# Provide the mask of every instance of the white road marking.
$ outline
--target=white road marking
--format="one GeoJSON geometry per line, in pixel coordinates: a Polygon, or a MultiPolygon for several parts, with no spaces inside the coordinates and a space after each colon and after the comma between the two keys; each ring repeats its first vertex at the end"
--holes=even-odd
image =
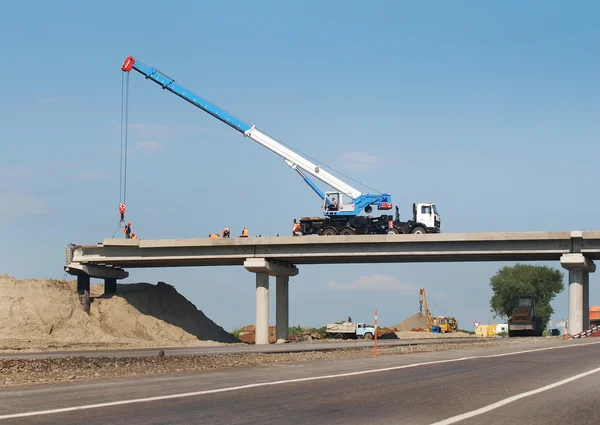
{"type": "Polygon", "coordinates": [[[484,407],[449,418],[430,424],[431,425],[448,425],[480,415],[526,397],[540,393],[557,387],[596,373],[600,372],[600,367],[574,376],[573,376],[546,386],[510,397],[484,407]]]}
{"type": "Polygon", "coordinates": [[[423,366],[457,362],[469,360],[502,357],[557,349],[572,348],[583,346],[600,344],[600,341],[573,345],[557,346],[534,349],[498,354],[474,356],[417,363],[406,365],[337,374],[293,379],[258,383],[222,388],[175,394],[133,399],[102,403],[28,412],[0,415],[0,420],[11,419],[54,414],[108,407],[176,399],[243,390],[253,388],[329,379],[392,371],[423,366]]]}

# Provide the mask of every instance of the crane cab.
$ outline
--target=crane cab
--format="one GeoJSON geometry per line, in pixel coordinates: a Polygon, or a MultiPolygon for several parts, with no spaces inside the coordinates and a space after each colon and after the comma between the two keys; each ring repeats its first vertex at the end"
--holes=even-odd
{"type": "Polygon", "coordinates": [[[349,213],[354,212],[354,205],[351,199],[345,195],[337,191],[332,191],[330,192],[326,192],[323,199],[322,208],[325,214],[329,216],[340,215],[344,213],[348,214],[349,213]]]}

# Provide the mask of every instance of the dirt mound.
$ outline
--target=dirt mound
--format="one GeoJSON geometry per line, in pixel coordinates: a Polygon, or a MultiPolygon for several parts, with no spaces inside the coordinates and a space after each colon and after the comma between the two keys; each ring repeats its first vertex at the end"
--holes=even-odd
{"type": "MultiPolygon", "coordinates": [[[[256,339],[256,332],[255,325],[247,325],[239,330],[239,340],[246,343],[254,344],[256,339]]],[[[276,330],[275,326],[269,326],[269,343],[276,343],[276,330]]]]}
{"type": "Polygon", "coordinates": [[[41,341],[78,344],[87,343],[123,343],[150,342],[166,346],[202,340],[230,343],[239,341],[208,318],[170,285],[160,282],[156,285],[145,283],[118,285],[117,294],[111,296],[103,295],[103,285],[91,285],[92,304],[89,316],[80,307],[76,292],[76,282],[40,279],[19,280],[7,275],[0,275],[0,340],[41,341]]]}
{"type": "Polygon", "coordinates": [[[395,325],[391,327],[394,328],[399,332],[410,331],[414,329],[427,329],[427,321],[425,315],[421,313],[417,313],[413,315],[395,325]]]}
{"type": "Polygon", "coordinates": [[[377,333],[378,339],[398,339],[397,335],[396,335],[394,330],[386,327],[382,327],[384,328],[379,328],[377,329],[377,333]]]}

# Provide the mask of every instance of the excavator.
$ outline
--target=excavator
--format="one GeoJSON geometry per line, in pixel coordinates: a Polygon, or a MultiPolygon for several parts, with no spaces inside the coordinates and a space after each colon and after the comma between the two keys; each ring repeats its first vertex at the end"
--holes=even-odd
{"type": "Polygon", "coordinates": [[[420,313],[423,313],[423,306],[425,309],[425,314],[427,325],[427,331],[434,333],[450,333],[458,331],[458,323],[454,317],[450,317],[440,316],[435,317],[428,309],[426,292],[424,288],[421,288],[419,295],[420,313]]]}
{"type": "Polygon", "coordinates": [[[249,124],[243,121],[175,82],[173,78],[129,56],[122,65],[121,69],[125,74],[133,70],[143,75],[146,79],[155,83],[163,89],[172,93],[214,117],[260,145],[280,156],[286,164],[296,171],[300,176],[322,200],[321,208],[324,215],[320,217],[300,217],[300,230],[303,235],[320,235],[324,236],[364,234],[411,234],[440,233],[440,216],[434,203],[413,203],[412,218],[401,222],[398,206],[395,207],[395,214],[386,214],[376,217],[369,216],[375,207],[378,210],[392,210],[391,194],[383,193],[363,193],[325,170],[322,166],[316,164],[249,124]],[[310,179],[309,174],[335,190],[324,192],[310,179]],[[367,216],[359,216],[363,211],[367,216]]]}

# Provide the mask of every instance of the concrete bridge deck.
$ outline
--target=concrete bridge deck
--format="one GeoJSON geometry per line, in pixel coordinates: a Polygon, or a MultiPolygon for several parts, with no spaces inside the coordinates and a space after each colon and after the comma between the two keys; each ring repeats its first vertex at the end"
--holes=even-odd
{"type": "Polygon", "coordinates": [[[289,277],[299,274],[296,265],[315,264],[437,262],[528,261],[559,261],[569,273],[569,321],[571,334],[589,329],[589,273],[595,271],[593,260],[600,259],[600,231],[561,231],[557,232],[513,232],[406,235],[380,235],[234,238],[228,239],[175,239],[153,240],[109,239],[95,245],[72,245],[67,249],[65,271],[78,277],[78,288],[84,309],[89,309],[89,277],[104,278],[106,292],[116,291],[116,280],[128,277],[125,269],[136,268],[201,266],[242,266],[256,274],[257,306],[257,343],[268,341],[268,308],[269,276],[277,276],[277,337],[287,338],[288,298],[289,277]]]}
{"type": "Polygon", "coordinates": [[[559,261],[562,254],[576,252],[585,254],[590,260],[600,259],[600,231],[566,232],[515,232],[408,235],[374,235],[311,237],[262,237],[258,238],[134,240],[128,239],[105,239],[103,243],[95,245],[77,245],[73,248],[71,261],[82,264],[105,265],[123,268],[201,266],[241,266],[247,258],[263,258],[297,265],[306,264],[419,262],[519,261],[559,261]]]}

